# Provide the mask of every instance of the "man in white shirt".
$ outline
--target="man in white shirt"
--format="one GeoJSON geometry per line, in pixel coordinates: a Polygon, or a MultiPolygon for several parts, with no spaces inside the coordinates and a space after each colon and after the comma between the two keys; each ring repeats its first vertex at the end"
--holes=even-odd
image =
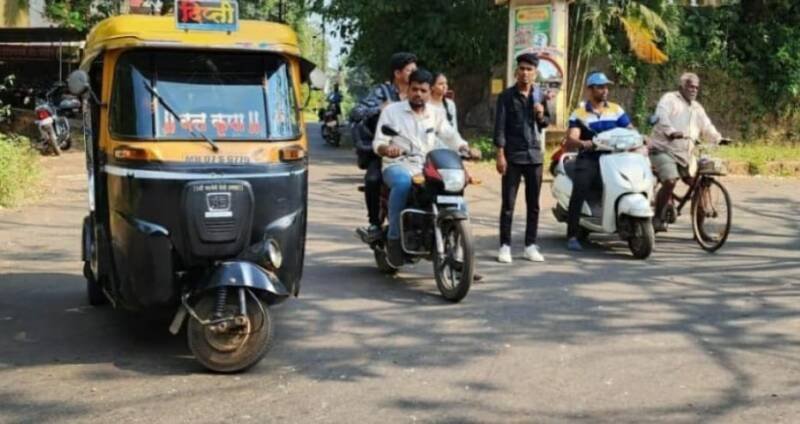
{"type": "Polygon", "coordinates": [[[656,114],[657,120],[650,137],[650,160],[663,187],[656,196],[656,213],[654,219],[655,231],[665,231],[664,213],[679,178],[691,176],[689,171],[692,167],[694,144],[698,140],[703,140],[718,144],[722,137],[708,117],[703,107],[696,100],[700,85],[699,77],[692,73],[684,73],[680,78],[680,85],[678,91],[664,94],[657,105],[656,114]]]}
{"type": "Polygon", "coordinates": [[[400,240],[400,214],[405,205],[412,186],[412,176],[422,172],[426,154],[437,147],[438,140],[454,150],[464,151],[469,149],[467,144],[449,123],[444,113],[438,108],[425,106],[429,100],[432,81],[431,73],[423,69],[419,69],[410,75],[407,100],[389,105],[382,112],[378,122],[373,146],[375,153],[383,158],[383,181],[391,189],[388,206],[389,224],[387,249],[389,263],[396,267],[403,266],[404,256],[400,240]],[[383,134],[381,129],[385,124],[398,132],[403,137],[391,137],[383,134]]]}

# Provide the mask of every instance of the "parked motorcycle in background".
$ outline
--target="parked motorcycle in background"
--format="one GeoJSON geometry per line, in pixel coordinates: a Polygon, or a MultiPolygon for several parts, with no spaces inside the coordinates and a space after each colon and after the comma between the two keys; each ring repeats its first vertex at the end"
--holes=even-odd
{"type": "Polygon", "coordinates": [[[60,155],[61,151],[68,150],[71,146],[70,127],[66,114],[77,114],[81,106],[79,99],[58,96],[64,91],[64,83],[59,83],[45,93],[44,97],[37,97],[34,111],[36,118],[35,122],[39,131],[39,139],[34,145],[40,152],[45,153],[51,152],[56,155],[60,155]]]}
{"type": "Polygon", "coordinates": [[[321,124],[322,122],[322,137],[326,143],[334,147],[339,147],[341,138],[341,134],[339,129],[338,112],[339,107],[337,103],[329,102],[322,115],[321,124]]]}

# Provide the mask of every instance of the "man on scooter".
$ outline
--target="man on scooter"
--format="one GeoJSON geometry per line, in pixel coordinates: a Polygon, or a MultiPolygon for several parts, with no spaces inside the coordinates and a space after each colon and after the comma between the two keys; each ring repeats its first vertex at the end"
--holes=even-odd
{"type": "Polygon", "coordinates": [[[625,128],[632,127],[630,119],[622,107],[617,104],[608,101],[609,85],[613,84],[603,72],[594,71],[589,73],[586,80],[586,101],[573,112],[569,119],[569,128],[565,145],[567,149],[579,151],[575,165],[575,177],[573,181],[573,188],[568,208],[567,249],[574,251],[581,251],[582,247],[577,237],[582,207],[590,192],[601,183],[601,179],[599,159],[602,153],[594,150],[593,138],[600,133],[617,128],[625,128]]]}
{"type": "Polygon", "coordinates": [[[692,159],[693,142],[702,138],[716,144],[721,141],[722,137],[710,120],[701,104],[696,101],[700,85],[699,77],[693,73],[684,73],[680,78],[678,91],[664,94],[657,105],[656,114],[657,122],[653,129],[650,139],[650,159],[662,187],[656,196],[656,208],[653,223],[655,231],[666,231],[665,210],[679,178],[690,176],[689,169],[692,159]]]}
{"type": "Polygon", "coordinates": [[[393,82],[380,84],[373,89],[370,94],[358,103],[350,113],[350,119],[358,124],[354,127],[353,137],[359,159],[359,167],[366,170],[364,178],[364,185],[365,201],[368,213],[369,227],[357,228],[357,233],[362,240],[366,242],[381,237],[380,203],[380,193],[382,184],[381,169],[381,158],[373,153],[372,139],[379,134],[376,125],[382,110],[391,103],[406,100],[409,83],[409,77],[417,68],[417,58],[413,53],[400,52],[393,55],[390,60],[393,82]]]}
{"type": "Polygon", "coordinates": [[[376,154],[382,157],[383,180],[390,189],[388,209],[389,221],[387,251],[388,261],[394,268],[404,265],[404,255],[400,239],[400,214],[405,206],[412,186],[412,176],[422,172],[426,154],[435,148],[439,140],[448,147],[460,151],[469,151],[468,145],[449,123],[443,111],[438,108],[426,107],[429,98],[433,78],[431,73],[423,69],[418,69],[411,74],[409,79],[408,100],[391,104],[383,109],[378,122],[373,147],[376,154]],[[400,133],[403,137],[390,137],[383,134],[379,129],[387,125],[400,133]]]}

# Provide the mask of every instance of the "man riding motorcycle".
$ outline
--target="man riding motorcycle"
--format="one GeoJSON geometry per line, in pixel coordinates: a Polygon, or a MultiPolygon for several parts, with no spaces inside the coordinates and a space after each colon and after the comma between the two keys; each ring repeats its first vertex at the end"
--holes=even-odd
{"type": "Polygon", "coordinates": [[[665,217],[666,208],[679,178],[691,177],[689,170],[693,160],[692,153],[695,141],[702,139],[717,144],[721,141],[722,137],[710,120],[701,104],[696,101],[700,85],[699,77],[693,73],[684,73],[680,78],[678,91],[671,92],[664,94],[658,103],[655,116],[657,120],[650,137],[650,159],[662,187],[656,196],[656,208],[653,222],[655,231],[666,231],[665,217]]]}
{"type": "Polygon", "coordinates": [[[373,142],[374,152],[382,158],[383,179],[390,189],[388,209],[389,222],[387,251],[389,263],[396,268],[404,264],[404,255],[400,238],[400,213],[405,206],[412,186],[412,177],[422,172],[425,155],[436,147],[438,140],[453,150],[470,152],[467,144],[449,123],[445,115],[440,109],[425,106],[430,97],[430,88],[432,84],[432,74],[426,70],[420,69],[413,72],[409,78],[408,100],[386,106],[381,115],[376,127],[381,128],[386,125],[396,130],[405,137],[390,137],[378,131],[373,142]]]}

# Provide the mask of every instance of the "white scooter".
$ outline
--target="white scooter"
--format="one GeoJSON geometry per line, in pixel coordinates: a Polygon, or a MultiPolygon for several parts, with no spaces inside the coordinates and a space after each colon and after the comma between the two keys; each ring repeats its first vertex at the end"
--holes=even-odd
{"type": "MultiPolygon", "coordinates": [[[[638,152],[644,145],[643,137],[635,130],[620,128],[604,132],[594,138],[593,143],[596,150],[610,152],[600,157],[600,171],[602,178],[603,189],[601,193],[592,193],[583,205],[578,238],[583,241],[593,232],[610,234],[618,233],[622,239],[627,241],[633,256],[639,259],[646,259],[654,249],[655,240],[652,218],[654,214],[651,208],[651,200],[656,179],[652,172],[648,157],[638,152]]],[[[576,153],[569,153],[562,156],[556,168],[556,173],[551,192],[558,202],[552,211],[559,222],[566,222],[569,202],[572,193],[575,161],[576,153]]]]}

